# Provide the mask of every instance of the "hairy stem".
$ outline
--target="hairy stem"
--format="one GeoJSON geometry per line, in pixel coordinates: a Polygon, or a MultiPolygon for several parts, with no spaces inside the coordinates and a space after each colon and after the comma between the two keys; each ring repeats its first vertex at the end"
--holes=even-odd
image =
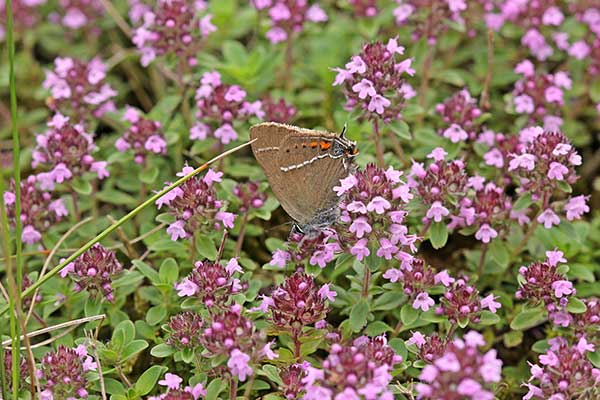
{"type": "Polygon", "coordinates": [[[377,118],[373,121],[374,141],[375,141],[376,153],[377,162],[379,167],[384,168],[385,164],[384,157],[384,151],[382,141],[377,118]]]}

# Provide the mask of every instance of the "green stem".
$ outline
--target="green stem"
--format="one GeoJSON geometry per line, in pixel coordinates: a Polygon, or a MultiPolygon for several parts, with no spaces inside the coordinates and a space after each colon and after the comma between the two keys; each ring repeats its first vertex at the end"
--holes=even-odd
{"type": "Polygon", "coordinates": [[[244,240],[245,232],[247,224],[248,218],[248,212],[246,212],[243,216],[242,220],[240,224],[240,228],[236,244],[235,251],[235,256],[238,258],[241,252],[244,240]]]}
{"type": "Polygon", "coordinates": [[[365,270],[363,280],[363,284],[361,296],[366,299],[368,298],[370,285],[371,273],[370,269],[368,265],[365,265],[365,270]]]}
{"type": "MultiPolygon", "coordinates": [[[[235,147],[215,157],[185,176],[179,179],[170,185],[155,194],[138,206],[133,210],[121,218],[115,223],[111,225],[72,254],[60,263],[41,278],[21,293],[20,299],[23,299],[29,296],[39,287],[53,277],[68,264],[73,261],[95,244],[101,241],[118,228],[130,220],[147,207],[152,204],[161,197],[199,173],[207,169],[209,165],[251,144],[255,141],[253,140],[235,147]]],[[[9,305],[5,305],[0,310],[0,315],[5,314],[9,309],[9,305]]]]}
{"type": "Polygon", "coordinates": [[[230,400],[236,400],[237,396],[238,381],[237,377],[231,377],[230,382],[230,394],[229,396],[230,400]]]}
{"type": "Polygon", "coordinates": [[[477,269],[478,279],[482,279],[481,278],[483,274],[483,269],[485,262],[486,255],[488,250],[488,243],[484,243],[482,246],[481,253],[477,269]]]}
{"type": "MultiPolygon", "coordinates": [[[[16,298],[12,300],[13,304],[13,310],[21,309],[21,298],[16,295],[22,289],[22,277],[23,273],[22,258],[22,247],[21,234],[22,230],[21,211],[20,162],[20,150],[19,135],[17,127],[17,102],[15,68],[15,50],[13,20],[12,0],[6,0],[6,23],[9,66],[10,104],[11,112],[11,127],[13,142],[13,168],[15,187],[15,227],[16,261],[15,266],[16,278],[14,282],[14,289],[12,293],[16,298]]],[[[15,313],[11,313],[11,333],[13,336],[12,353],[13,399],[18,399],[18,390],[20,382],[20,342],[19,325],[16,320],[17,317],[15,313]]]]}
{"type": "Polygon", "coordinates": [[[373,122],[374,138],[376,150],[376,156],[378,165],[381,169],[385,167],[384,152],[381,135],[379,128],[378,121],[376,118],[373,122]]]}

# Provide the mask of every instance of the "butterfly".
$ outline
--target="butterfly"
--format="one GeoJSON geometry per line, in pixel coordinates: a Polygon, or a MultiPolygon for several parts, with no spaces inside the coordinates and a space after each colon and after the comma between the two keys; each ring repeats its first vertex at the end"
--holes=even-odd
{"type": "Polygon", "coordinates": [[[266,122],[250,127],[250,138],[256,140],[251,146],[256,159],[263,169],[273,192],[284,209],[295,222],[295,230],[307,235],[313,234],[337,221],[339,198],[332,188],[354,171],[353,161],[358,153],[356,143],[345,138],[346,128],[339,134],[323,131],[311,130],[274,122],[266,122]]]}

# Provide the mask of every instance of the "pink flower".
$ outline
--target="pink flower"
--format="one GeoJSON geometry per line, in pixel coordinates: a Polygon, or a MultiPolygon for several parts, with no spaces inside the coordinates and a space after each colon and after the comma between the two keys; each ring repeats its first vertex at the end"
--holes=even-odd
{"type": "Polygon", "coordinates": [[[157,135],[153,135],[149,137],[144,146],[145,150],[151,151],[158,154],[162,153],[166,151],[167,144],[166,142],[161,136],[157,135]]]}
{"type": "Polygon", "coordinates": [[[560,299],[563,295],[566,296],[571,294],[574,292],[572,283],[570,281],[566,280],[559,280],[552,283],[552,288],[556,297],[560,299]]]}
{"type": "Polygon", "coordinates": [[[416,345],[419,348],[426,343],[426,341],[424,335],[418,331],[415,331],[407,342],[407,343],[416,345]]]}
{"type": "Polygon", "coordinates": [[[185,297],[194,296],[199,289],[199,287],[193,282],[190,279],[186,278],[183,281],[175,285],[175,289],[179,292],[177,293],[179,297],[185,297]]]}
{"type": "Polygon", "coordinates": [[[238,349],[233,349],[230,354],[230,357],[227,363],[227,365],[233,375],[237,377],[240,381],[245,381],[248,376],[253,374],[253,371],[248,364],[250,360],[250,356],[242,352],[238,349]]]}
{"type": "Polygon", "coordinates": [[[167,234],[171,235],[171,240],[174,241],[178,240],[180,238],[186,238],[188,235],[184,228],[185,224],[185,221],[181,220],[177,220],[177,221],[169,225],[170,226],[166,229],[167,234]]]}
{"type": "Polygon", "coordinates": [[[552,250],[554,251],[546,251],[547,263],[551,266],[557,266],[559,262],[560,263],[566,263],[567,259],[563,257],[564,253],[562,251],[556,250],[552,250]]]}
{"type": "Polygon", "coordinates": [[[370,112],[374,112],[374,111],[379,114],[383,114],[386,107],[390,106],[391,102],[389,100],[382,96],[378,94],[377,94],[372,97],[370,102],[369,103],[367,108],[370,112]]]}
{"type": "Polygon", "coordinates": [[[23,228],[22,232],[21,237],[22,242],[29,244],[33,244],[37,242],[41,239],[41,233],[36,230],[33,226],[29,225],[28,225],[23,228]]]}
{"type": "Polygon", "coordinates": [[[474,380],[469,378],[465,378],[458,384],[457,389],[457,393],[462,395],[469,396],[474,396],[479,393],[482,387],[478,382],[474,380]]]}
{"type": "Polygon", "coordinates": [[[286,41],[288,36],[285,30],[279,27],[274,27],[267,31],[266,36],[269,41],[273,44],[281,43],[282,42],[286,41]]]}
{"type": "Polygon", "coordinates": [[[448,287],[456,280],[454,278],[450,276],[447,270],[443,270],[434,276],[434,280],[435,284],[437,284],[441,283],[443,286],[448,287]]]}
{"type": "Polygon", "coordinates": [[[306,15],[307,20],[311,21],[312,22],[324,22],[328,20],[328,18],[326,14],[322,8],[317,4],[314,4],[307,10],[306,15]]]}
{"type": "Polygon", "coordinates": [[[372,230],[372,228],[367,221],[367,219],[363,217],[359,217],[353,221],[349,228],[349,231],[356,234],[357,238],[362,238],[365,234],[366,233],[370,233],[372,230]]]}
{"type": "Polygon", "coordinates": [[[205,140],[210,132],[210,129],[208,125],[198,122],[191,127],[190,132],[190,139],[195,140],[205,140]]]}
{"type": "Polygon", "coordinates": [[[420,309],[425,312],[429,310],[429,308],[433,306],[435,304],[434,300],[429,297],[428,293],[424,292],[420,292],[416,297],[412,304],[413,309],[420,309]]]}
{"type": "Polygon", "coordinates": [[[231,275],[232,275],[236,272],[243,273],[242,267],[240,266],[238,261],[237,258],[231,258],[228,262],[225,268],[227,272],[231,275]]]}
{"type": "Polygon", "coordinates": [[[568,202],[565,204],[564,208],[566,212],[566,216],[569,221],[575,220],[576,219],[580,219],[582,215],[590,211],[589,207],[586,203],[589,196],[582,195],[570,198],[568,202]]]}
{"type": "Polygon", "coordinates": [[[177,390],[180,386],[183,381],[183,379],[176,375],[171,373],[166,373],[163,380],[158,381],[158,385],[166,386],[170,389],[177,390]]]}
{"type": "Polygon", "coordinates": [[[360,56],[353,56],[350,62],[345,65],[348,71],[349,72],[353,74],[353,73],[357,73],[362,74],[366,72],[366,65],[365,63],[360,56]]]}
{"type": "Polygon", "coordinates": [[[269,265],[276,266],[280,268],[284,268],[286,264],[290,259],[291,258],[289,253],[283,250],[274,250],[271,261],[270,260],[269,265]]]}
{"type": "Polygon", "coordinates": [[[352,248],[350,249],[350,253],[356,257],[358,261],[362,261],[364,258],[369,256],[370,255],[370,251],[367,246],[368,242],[367,238],[363,238],[356,242],[352,248]]]}
{"type": "Polygon", "coordinates": [[[586,352],[593,352],[595,351],[595,347],[593,343],[589,343],[585,338],[586,337],[581,337],[577,345],[577,349],[582,355],[586,352]]]}
{"type": "Polygon", "coordinates": [[[481,241],[484,243],[488,243],[494,238],[498,236],[498,235],[497,231],[493,229],[488,223],[482,225],[476,233],[475,236],[476,239],[481,241]]]}
{"type": "Polygon", "coordinates": [[[260,354],[267,358],[267,359],[272,360],[279,357],[279,355],[272,350],[271,347],[274,343],[273,341],[268,343],[260,350],[260,354]]]}
{"type": "Polygon", "coordinates": [[[234,222],[236,215],[232,213],[228,212],[220,211],[215,214],[215,219],[222,222],[224,227],[231,229],[234,227],[234,222]]]}
{"type": "Polygon", "coordinates": [[[550,25],[559,26],[563,22],[564,18],[563,14],[558,7],[548,7],[544,13],[542,19],[542,23],[545,25],[550,25]]]}
{"type": "Polygon", "coordinates": [[[386,210],[390,208],[391,206],[390,202],[384,198],[380,196],[375,196],[369,203],[366,208],[370,212],[374,211],[378,214],[380,215],[384,214],[386,210]]]}
{"type": "Polygon", "coordinates": [[[385,238],[381,238],[379,242],[380,246],[376,253],[377,256],[385,258],[387,260],[391,260],[393,255],[394,254],[398,251],[398,247],[394,245],[391,241],[385,238]]]}
{"type": "Polygon", "coordinates": [[[443,136],[451,140],[452,143],[457,143],[461,141],[464,141],[468,139],[468,135],[466,131],[460,126],[457,124],[453,124],[443,132],[443,136]]]}
{"type": "Polygon", "coordinates": [[[508,170],[511,171],[516,169],[521,168],[531,171],[535,168],[535,156],[527,153],[512,156],[515,157],[510,161],[508,170]]]}
{"type": "Polygon", "coordinates": [[[202,179],[207,185],[211,186],[213,183],[218,182],[222,182],[222,180],[223,172],[216,172],[212,169],[209,169],[206,173],[204,177],[202,179]]]}
{"type": "Polygon", "coordinates": [[[557,87],[553,86],[552,86],[545,88],[544,95],[545,99],[548,103],[552,103],[552,102],[563,105],[563,93],[561,89],[557,87]]]}
{"type": "Polygon", "coordinates": [[[334,302],[337,295],[337,294],[334,290],[330,290],[329,286],[331,286],[329,284],[325,284],[319,289],[318,293],[319,295],[322,299],[326,299],[331,302],[334,302]]]}
{"type": "Polygon", "coordinates": [[[545,210],[538,216],[537,220],[538,222],[543,224],[546,229],[550,229],[554,225],[559,225],[560,221],[560,219],[558,215],[556,215],[552,209],[549,208],[545,210]]]}
{"type": "Polygon", "coordinates": [[[585,41],[581,40],[572,44],[568,51],[568,54],[578,60],[582,60],[586,58],[590,53],[590,47],[585,41]]]}
{"type": "Polygon", "coordinates": [[[443,218],[444,217],[449,215],[449,210],[442,205],[440,201],[435,201],[431,206],[427,212],[426,214],[426,218],[431,219],[432,219],[436,222],[441,222],[443,218]]]}
{"type": "Polygon", "coordinates": [[[515,111],[521,113],[530,114],[534,112],[535,106],[533,100],[530,96],[524,94],[514,97],[515,111]]]}
{"type": "Polygon", "coordinates": [[[349,175],[349,176],[345,178],[340,180],[340,186],[335,186],[333,189],[339,197],[345,193],[349,190],[353,188],[358,182],[356,177],[353,175],[349,175]]]}
{"type": "Polygon", "coordinates": [[[350,212],[356,213],[365,214],[368,212],[366,207],[363,202],[357,201],[352,201],[351,203],[347,205],[346,209],[350,212]]]}
{"type": "Polygon", "coordinates": [[[492,295],[494,294],[491,294],[486,297],[482,299],[480,303],[482,308],[488,308],[492,313],[496,313],[497,309],[501,307],[500,303],[495,301],[496,297],[497,299],[499,297],[492,295]]]}
{"type": "Polygon", "coordinates": [[[211,33],[215,32],[217,30],[216,26],[213,25],[211,21],[212,17],[212,15],[208,14],[201,18],[199,22],[199,26],[200,32],[202,36],[207,36],[211,33]]]}
{"type": "Polygon", "coordinates": [[[231,85],[227,91],[224,96],[225,100],[231,102],[239,102],[243,100],[246,96],[246,92],[236,85],[231,85]]]}
{"type": "Polygon", "coordinates": [[[569,171],[569,169],[563,165],[557,162],[551,162],[549,168],[547,175],[549,179],[564,180],[564,174],[567,174],[569,171]]]}
{"type": "Polygon", "coordinates": [[[485,153],[483,157],[486,164],[492,166],[494,166],[498,168],[502,168],[504,165],[504,158],[502,152],[498,149],[495,148],[485,153]]]}
{"type": "Polygon", "coordinates": [[[372,82],[366,79],[362,79],[361,81],[352,86],[353,91],[357,93],[358,93],[358,97],[361,99],[365,99],[367,96],[372,97],[376,95],[376,92],[372,82]]]}
{"type": "Polygon", "coordinates": [[[394,283],[399,281],[399,280],[403,278],[403,273],[398,269],[394,268],[390,268],[383,274],[383,278],[390,280],[390,282],[394,283]]]}
{"type": "Polygon", "coordinates": [[[333,68],[330,70],[337,72],[334,82],[332,86],[337,86],[342,84],[347,80],[348,80],[352,79],[353,75],[353,74],[348,71],[344,69],[338,68],[333,68]]]}
{"type": "Polygon", "coordinates": [[[519,63],[518,63],[514,70],[515,73],[519,73],[526,77],[533,76],[535,73],[535,68],[532,62],[528,60],[525,60],[519,63]]]}
{"type": "Polygon", "coordinates": [[[93,161],[91,165],[90,170],[97,173],[98,179],[103,179],[109,176],[110,176],[110,174],[107,168],[108,162],[106,161],[93,161]]]}
{"type": "Polygon", "coordinates": [[[238,139],[238,134],[230,124],[225,123],[213,132],[214,137],[220,139],[221,143],[227,144],[234,140],[238,139]]]}

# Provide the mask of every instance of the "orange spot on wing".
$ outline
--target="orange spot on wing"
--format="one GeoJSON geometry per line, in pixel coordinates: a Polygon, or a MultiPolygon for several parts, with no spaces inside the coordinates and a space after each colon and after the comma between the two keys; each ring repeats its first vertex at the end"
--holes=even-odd
{"type": "Polygon", "coordinates": [[[318,142],[314,141],[316,142],[311,142],[310,145],[311,148],[316,148],[318,146],[318,142]]]}
{"type": "Polygon", "coordinates": [[[330,148],[331,147],[331,143],[323,141],[321,141],[320,144],[320,146],[322,150],[326,150],[330,148]]]}
{"type": "Polygon", "coordinates": [[[353,152],[352,153],[353,155],[357,155],[359,152],[358,148],[354,148],[353,152]]]}

